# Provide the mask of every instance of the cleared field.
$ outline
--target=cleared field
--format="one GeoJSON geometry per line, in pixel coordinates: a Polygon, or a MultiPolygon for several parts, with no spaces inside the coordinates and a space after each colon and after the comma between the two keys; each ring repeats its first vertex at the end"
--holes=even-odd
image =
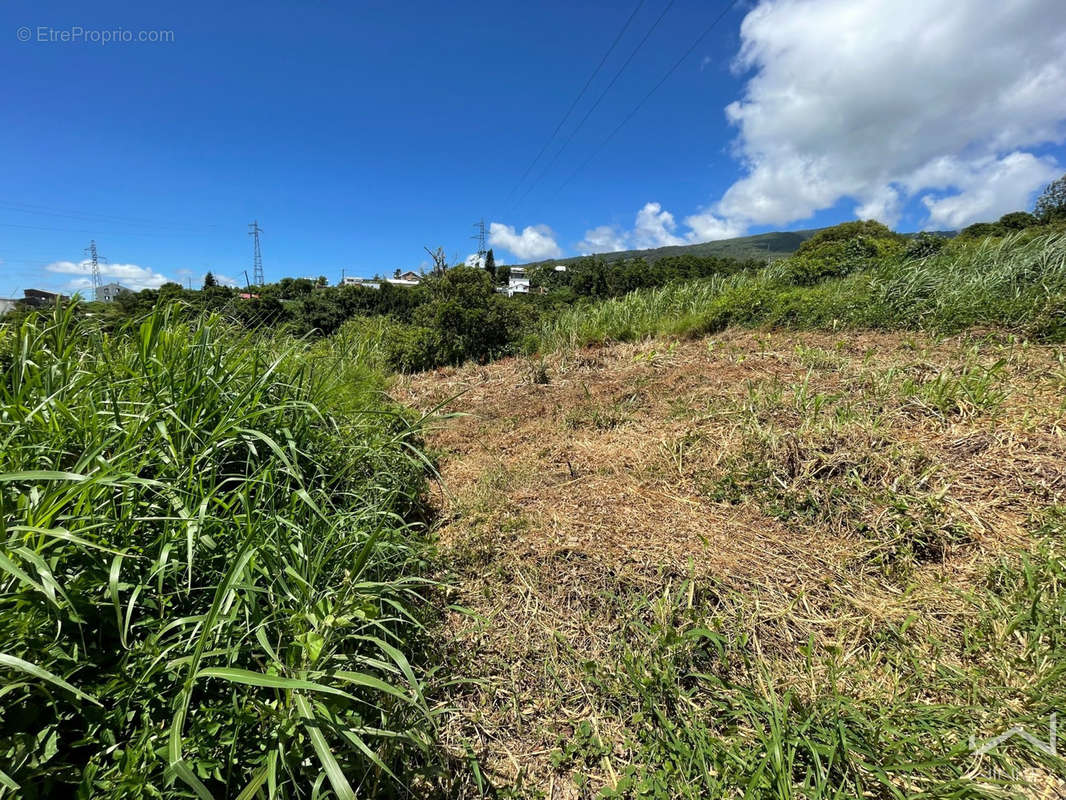
{"type": "Polygon", "coordinates": [[[715,338],[677,343],[658,341],[558,354],[544,361],[514,359],[400,379],[391,394],[404,404],[457,411],[427,437],[443,477],[439,494],[441,562],[455,584],[452,612],[443,627],[453,674],[467,676],[448,697],[442,738],[454,755],[476,761],[475,778],[509,796],[573,797],[832,796],[1053,796],[1064,791],[1062,760],[1031,747],[1006,745],[979,757],[968,747],[1019,723],[1046,740],[1049,713],[1066,705],[1062,499],[1066,496],[1066,366],[1062,351],[990,333],[934,340],[921,335],[786,333],[730,330],[715,338]]]}

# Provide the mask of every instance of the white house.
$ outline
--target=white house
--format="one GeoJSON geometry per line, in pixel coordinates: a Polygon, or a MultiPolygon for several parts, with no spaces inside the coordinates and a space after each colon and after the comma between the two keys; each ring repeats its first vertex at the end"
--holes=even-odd
{"type": "Polygon", "coordinates": [[[530,293],[530,280],[524,267],[511,267],[509,270],[508,284],[506,288],[506,294],[510,296],[521,293],[530,293]]]}
{"type": "Polygon", "coordinates": [[[132,291],[118,283],[113,282],[99,286],[96,290],[94,299],[98,301],[107,302],[112,302],[122,293],[128,293],[132,291]]]}
{"type": "Polygon", "coordinates": [[[350,276],[345,276],[342,280],[341,285],[345,286],[354,285],[376,289],[380,288],[381,283],[387,283],[400,286],[415,286],[419,285],[421,281],[421,277],[418,273],[409,270],[400,274],[399,277],[378,279],[368,279],[350,276]]]}

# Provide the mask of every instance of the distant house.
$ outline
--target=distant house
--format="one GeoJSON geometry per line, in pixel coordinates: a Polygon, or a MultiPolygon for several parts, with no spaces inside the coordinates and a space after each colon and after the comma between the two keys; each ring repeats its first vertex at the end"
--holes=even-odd
{"type": "Polygon", "coordinates": [[[368,288],[376,289],[380,288],[380,281],[360,277],[346,276],[342,279],[341,286],[360,286],[368,288]]]}
{"type": "Polygon", "coordinates": [[[36,308],[45,307],[55,304],[57,301],[62,302],[69,300],[67,296],[45,290],[33,289],[25,289],[23,303],[28,306],[36,308]]]}
{"type": "Polygon", "coordinates": [[[345,276],[342,280],[341,285],[346,286],[361,286],[376,289],[380,288],[382,283],[386,283],[399,286],[415,286],[419,285],[421,281],[421,277],[417,272],[409,271],[403,272],[392,278],[371,279],[349,276],[345,276]]]}
{"type": "Polygon", "coordinates": [[[10,311],[14,310],[18,301],[15,299],[0,298],[0,316],[2,316],[10,311]]]}
{"type": "Polygon", "coordinates": [[[99,286],[96,291],[95,296],[95,300],[103,302],[113,302],[121,293],[129,293],[133,290],[114,282],[99,286]]]}
{"type": "Polygon", "coordinates": [[[253,299],[259,299],[260,296],[258,294],[246,292],[238,292],[238,298],[248,300],[253,299]]]}
{"type": "Polygon", "coordinates": [[[530,291],[530,280],[524,267],[509,267],[508,283],[505,291],[508,296],[512,296],[515,294],[528,294],[530,291]]]}

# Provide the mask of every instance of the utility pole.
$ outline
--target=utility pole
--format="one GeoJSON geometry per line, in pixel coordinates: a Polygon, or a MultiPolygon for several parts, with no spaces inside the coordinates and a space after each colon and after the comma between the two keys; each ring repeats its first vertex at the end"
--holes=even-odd
{"type": "Polygon", "coordinates": [[[262,263],[260,243],[259,235],[262,231],[256,220],[249,225],[249,235],[253,236],[254,242],[253,271],[253,278],[256,286],[261,286],[265,284],[262,263]]]}
{"type": "Polygon", "coordinates": [[[251,289],[251,287],[248,276],[247,270],[243,270],[246,280],[246,287],[249,293],[250,293],[251,289]]]}
{"type": "Polygon", "coordinates": [[[474,227],[478,229],[478,233],[471,237],[478,242],[477,258],[479,267],[483,267],[486,255],[486,241],[485,224],[483,218],[479,222],[474,223],[474,227]]]}
{"type": "Polygon", "coordinates": [[[99,300],[100,275],[99,266],[100,261],[105,261],[107,260],[99,256],[95,240],[91,240],[90,245],[84,252],[89,256],[91,267],[91,279],[93,294],[93,301],[99,300]]]}

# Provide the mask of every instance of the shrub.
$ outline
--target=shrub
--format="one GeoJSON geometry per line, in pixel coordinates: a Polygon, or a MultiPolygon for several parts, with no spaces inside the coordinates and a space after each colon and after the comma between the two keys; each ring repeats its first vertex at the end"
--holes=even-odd
{"type": "Polygon", "coordinates": [[[1000,236],[1004,234],[1004,229],[996,223],[978,222],[964,228],[959,232],[958,237],[962,239],[981,239],[993,236],[1000,236]]]}
{"type": "Polygon", "coordinates": [[[999,219],[998,224],[1001,228],[1007,231],[1015,231],[1020,230],[1040,224],[1039,218],[1030,213],[1022,211],[1008,213],[1004,215],[999,219]]]}
{"type": "Polygon", "coordinates": [[[946,240],[941,236],[927,232],[921,232],[907,243],[904,253],[907,258],[923,258],[938,252],[943,248],[946,240]]]}
{"type": "Polygon", "coordinates": [[[437,331],[423,326],[396,326],[391,329],[388,340],[385,344],[385,363],[393,370],[406,373],[428,370],[449,362],[451,353],[446,350],[437,331]]]}
{"type": "Polygon", "coordinates": [[[509,351],[521,333],[524,322],[534,316],[533,312],[522,313],[524,298],[507,298],[495,292],[490,277],[484,270],[465,266],[452,268],[429,284],[430,301],[416,310],[414,320],[416,324],[435,333],[437,338],[435,348],[437,364],[458,363],[467,359],[483,362],[509,351]]]}
{"type": "Polygon", "coordinates": [[[873,220],[845,222],[820,231],[800,245],[796,252],[797,256],[821,254],[824,246],[832,243],[843,242],[860,237],[864,237],[868,239],[902,242],[904,238],[881,223],[873,220]]]}

